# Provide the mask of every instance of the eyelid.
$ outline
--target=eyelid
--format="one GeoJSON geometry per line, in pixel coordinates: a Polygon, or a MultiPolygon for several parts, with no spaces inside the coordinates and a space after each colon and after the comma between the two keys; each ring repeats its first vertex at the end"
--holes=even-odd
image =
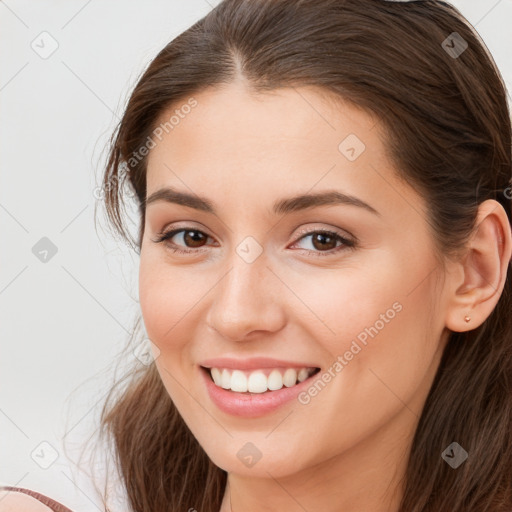
{"type": "Polygon", "coordinates": [[[304,252],[308,255],[312,255],[314,257],[336,257],[341,251],[354,250],[358,245],[358,241],[354,236],[345,234],[337,228],[316,228],[305,228],[299,231],[291,247],[297,245],[302,239],[319,233],[323,233],[331,235],[338,241],[341,241],[341,245],[326,251],[319,251],[307,249],[297,249],[304,252]]]}
{"type": "MultiPolygon", "coordinates": [[[[340,250],[354,249],[359,242],[357,238],[350,234],[345,234],[338,229],[340,228],[310,227],[301,229],[295,236],[292,247],[298,243],[304,238],[319,233],[324,233],[331,234],[342,242],[341,246],[325,251],[318,251],[307,249],[297,249],[305,252],[310,255],[319,256],[331,256],[337,254],[340,250]]],[[[169,229],[163,228],[157,235],[157,239],[150,239],[156,243],[165,242],[180,233],[190,231],[201,233],[209,239],[214,238],[202,230],[191,225],[184,226],[174,226],[169,229]]],[[[167,245],[171,251],[187,254],[198,254],[203,252],[207,249],[205,247],[193,248],[183,247],[171,243],[167,245]]]]}
{"type": "MultiPolygon", "coordinates": [[[[204,230],[197,228],[193,226],[186,226],[182,227],[173,227],[168,229],[166,228],[163,229],[156,234],[156,238],[151,238],[151,241],[157,243],[165,242],[169,239],[172,238],[178,234],[184,232],[189,232],[191,231],[200,233],[205,236],[209,239],[213,239],[213,237],[207,234],[204,230]]],[[[191,252],[199,252],[204,248],[185,248],[191,252]]]]}
{"type": "Polygon", "coordinates": [[[358,239],[353,235],[345,230],[341,230],[340,228],[318,227],[314,226],[314,227],[303,228],[297,232],[296,237],[300,237],[303,235],[308,235],[319,232],[328,232],[340,237],[348,240],[354,243],[358,243],[358,239]]]}

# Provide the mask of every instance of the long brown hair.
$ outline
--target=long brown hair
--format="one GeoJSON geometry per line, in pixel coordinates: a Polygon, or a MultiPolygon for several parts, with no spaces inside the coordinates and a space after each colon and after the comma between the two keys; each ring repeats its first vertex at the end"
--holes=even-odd
{"type": "MultiPolygon", "coordinates": [[[[461,250],[474,228],[478,205],[486,199],[497,199],[512,220],[511,199],[511,123],[503,79],[479,35],[456,9],[446,2],[434,0],[403,2],[380,0],[226,0],[172,41],[152,61],[135,86],[121,120],[110,141],[107,165],[103,179],[107,217],[115,234],[123,236],[138,252],[144,229],[146,186],[146,156],[140,157],[162,114],[171,106],[184,104],[205,88],[233,82],[242,76],[253,91],[264,92],[283,87],[315,86],[377,116],[386,130],[386,147],[399,175],[427,199],[429,223],[436,248],[447,257],[461,250]],[[124,221],[126,187],[133,192],[141,218],[137,241],[129,232],[124,221]]],[[[511,512],[512,506],[512,289],[509,264],[506,282],[497,306],[481,326],[466,332],[452,332],[417,427],[404,480],[404,494],[399,512],[511,512]],[[442,451],[455,440],[470,454],[466,462],[454,470],[441,457],[442,451]]],[[[132,509],[138,512],[184,511],[193,508],[202,512],[218,512],[226,483],[226,473],[211,462],[182,419],[164,387],[154,364],[146,366],[138,364],[111,388],[101,413],[101,435],[113,442],[117,466],[132,509]]]]}

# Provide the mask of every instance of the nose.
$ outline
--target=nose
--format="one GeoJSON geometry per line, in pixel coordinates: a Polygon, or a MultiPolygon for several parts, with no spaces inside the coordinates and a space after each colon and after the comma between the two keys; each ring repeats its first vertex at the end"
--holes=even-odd
{"type": "Polygon", "coordinates": [[[229,270],[212,291],[214,297],[207,312],[206,321],[208,326],[226,339],[232,341],[245,341],[253,338],[256,333],[260,335],[278,332],[285,325],[285,309],[282,301],[285,297],[284,287],[278,278],[267,266],[267,262],[263,256],[249,264],[234,253],[232,260],[232,264],[229,270]]]}

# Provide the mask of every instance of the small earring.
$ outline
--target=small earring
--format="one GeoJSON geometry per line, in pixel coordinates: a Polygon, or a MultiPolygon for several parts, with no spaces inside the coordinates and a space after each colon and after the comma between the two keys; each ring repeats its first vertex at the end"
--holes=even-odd
{"type": "Polygon", "coordinates": [[[464,322],[469,322],[471,319],[467,314],[464,319],[466,321],[464,322]]]}

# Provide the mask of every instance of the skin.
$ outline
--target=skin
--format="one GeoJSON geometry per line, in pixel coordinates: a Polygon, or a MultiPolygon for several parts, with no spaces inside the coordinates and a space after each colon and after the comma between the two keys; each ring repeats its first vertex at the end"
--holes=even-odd
{"type": "MultiPolygon", "coordinates": [[[[510,229],[504,209],[494,200],[481,204],[478,230],[468,247],[470,257],[440,265],[426,218],[425,201],[413,188],[398,179],[385,151],[385,135],[375,117],[342,102],[332,102],[313,88],[283,89],[260,95],[251,94],[243,81],[195,94],[198,105],[149,152],[147,179],[147,196],[165,186],[207,197],[217,208],[217,215],[162,201],[148,204],[140,258],[139,288],[141,309],[149,338],[160,351],[155,361],[162,381],[192,432],[214,463],[229,473],[221,512],[257,511],[392,512],[398,509],[407,457],[420,414],[437,369],[449,329],[461,331],[477,327],[488,317],[501,295],[511,251],[510,229]],[[352,341],[398,302],[402,308],[307,405],[294,400],[271,414],[248,420],[219,411],[208,396],[197,365],[206,358],[263,356],[306,362],[326,370],[350,348],[352,341]],[[270,211],[275,200],[301,193],[330,189],[353,195],[370,204],[380,215],[352,205],[322,206],[277,216],[270,211]],[[358,242],[354,248],[315,244],[312,237],[298,231],[333,230],[358,242]],[[249,235],[257,240],[264,252],[250,265],[236,253],[237,246],[249,235]],[[153,242],[161,231],[177,228],[197,229],[208,236],[196,245],[181,232],[166,242],[153,242]],[[355,134],[367,148],[352,162],[337,147],[350,134],[355,134]],[[236,454],[249,440],[263,454],[253,467],[244,466],[236,454]],[[165,243],[194,251],[188,254],[173,253],[165,243]],[[466,314],[472,317],[469,325],[463,320],[466,314]]],[[[175,106],[161,117],[170,118],[175,106]]]]}
{"type": "Polygon", "coordinates": [[[52,509],[46,506],[41,502],[35,498],[21,492],[7,491],[0,491],[0,512],[52,512],[52,509]]]}

